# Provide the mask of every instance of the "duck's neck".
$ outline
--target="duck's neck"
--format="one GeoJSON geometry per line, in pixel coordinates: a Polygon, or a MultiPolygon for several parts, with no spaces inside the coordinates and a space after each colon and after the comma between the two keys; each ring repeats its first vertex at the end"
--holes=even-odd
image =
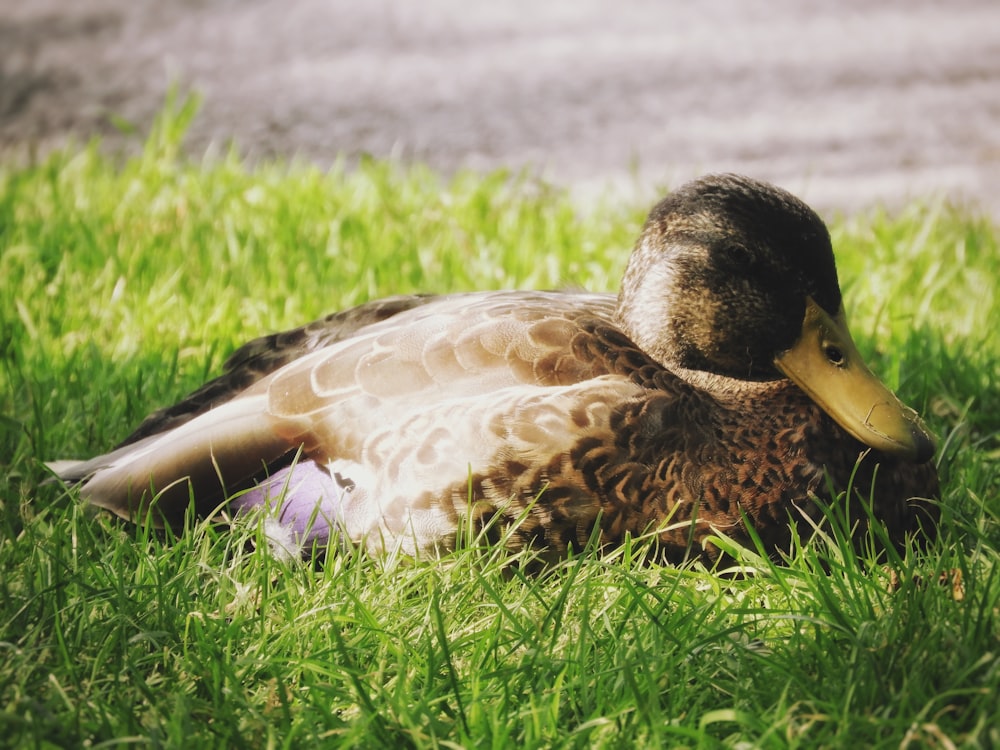
{"type": "Polygon", "coordinates": [[[767,380],[745,380],[703,370],[685,368],[675,364],[668,364],[667,368],[686,382],[697,388],[718,398],[723,397],[739,400],[760,396],[796,387],[786,378],[779,378],[767,380]]]}

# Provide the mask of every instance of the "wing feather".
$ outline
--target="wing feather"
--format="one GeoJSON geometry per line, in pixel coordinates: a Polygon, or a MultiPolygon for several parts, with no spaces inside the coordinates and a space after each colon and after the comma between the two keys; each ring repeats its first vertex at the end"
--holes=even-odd
{"type": "Polygon", "coordinates": [[[266,417],[266,394],[254,394],[227,402],[167,432],[150,436],[75,467],[72,473],[78,477],[86,476],[80,493],[93,503],[128,519],[142,516],[151,508],[150,499],[156,494],[155,520],[162,523],[174,523],[183,518],[193,491],[195,497],[219,498],[227,488],[256,473],[289,451],[291,447],[273,428],[271,420],[266,417]]]}
{"type": "Polygon", "coordinates": [[[260,475],[265,467],[302,449],[308,461],[356,474],[348,478],[356,489],[343,498],[343,521],[351,536],[399,535],[402,529],[419,527],[431,536],[455,526],[456,502],[441,495],[473,472],[486,473],[491,462],[516,453],[524,464],[548,461],[552,455],[568,451],[583,430],[607,430],[613,404],[638,396],[639,387],[620,376],[608,375],[607,363],[589,345],[576,345],[574,338],[588,335],[582,321],[597,318],[609,324],[614,308],[613,296],[513,292],[471,294],[437,298],[352,331],[351,335],[302,354],[249,386],[245,391],[174,428],[139,440],[73,469],[74,478],[89,473],[81,492],[96,504],[133,519],[148,508],[151,487],[159,493],[156,509],[167,522],[182,516],[191,495],[217,499],[224,490],[260,475]]]}

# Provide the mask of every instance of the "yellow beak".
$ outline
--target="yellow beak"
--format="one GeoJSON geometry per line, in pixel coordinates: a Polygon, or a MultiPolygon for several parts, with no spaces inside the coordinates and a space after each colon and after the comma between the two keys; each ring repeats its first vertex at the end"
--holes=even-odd
{"type": "Polygon", "coordinates": [[[931,458],[935,450],[934,438],[915,411],[906,406],[870,371],[860,355],[849,333],[843,308],[833,318],[808,297],[801,335],[792,348],[775,357],[775,365],[808,395],[842,427],[859,441],[877,450],[921,463],[931,458]]]}

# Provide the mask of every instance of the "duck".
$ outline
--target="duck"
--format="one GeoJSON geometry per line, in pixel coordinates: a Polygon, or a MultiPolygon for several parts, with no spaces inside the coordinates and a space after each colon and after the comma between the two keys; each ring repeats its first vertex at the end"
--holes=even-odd
{"type": "Polygon", "coordinates": [[[797,533],[808,539],[832,503],[845,509],[857,533],[879,522],[893,545],[933,535],[939,520],[935,439],[916,412],[903,404],[868,368],[849,333],[830,235],[822,219],[800,199],[776,185],[741,175],[712,173],[669,192],[649,213],[629,259],[618,293],[512,290],[390,297],[336,312],[302,327],[253,339],[230,356],[221,374],[179,402],[151,414],[115,448],[91,459],[52,465],[57,478],[78,491],[83,500],[131,521],[179,527],[192,507],[200,517],[232,519],[258,511],[303,555],[358,545],[375,554],[437,555],[455,548],[464,528],[510,548],[557,560],[594,544],[605,550],[633,539],[648,540],[649,555],[669,565],[696,559],[716,566],[725,555],[723,539],[781,556],[797,533]]]}

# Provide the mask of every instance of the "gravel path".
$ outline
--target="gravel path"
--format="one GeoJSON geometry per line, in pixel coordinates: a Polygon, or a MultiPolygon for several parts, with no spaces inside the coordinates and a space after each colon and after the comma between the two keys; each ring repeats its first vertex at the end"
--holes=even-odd
{"type": "Polygon", "coordinates": [[[995,0],[842,0],[836,3],[802,0],[669,2],[665,0],[508,0],[489,3],[464,0],[0,0],[0,149],[10,154],[101,134],[111,148],[136,147],[137,136],[121,136],[111,124],[113,115],[127,119],[145,133],[171,79],[204,93],[205,103],[188,141],[193,155],[234,139],[250,157],[297,156],[328,165],[339,153],[353,159],[361,153],[421,160],[443,171],[529,165],[551,180],[587,192],[613,187],[643,194],[705,171],[736,170],[779,182],[823,209],[850,211],[877,201],[893,207],[914,196],[942,195],[976,204],[1000,217],[1000,4],[995,0]]]}

